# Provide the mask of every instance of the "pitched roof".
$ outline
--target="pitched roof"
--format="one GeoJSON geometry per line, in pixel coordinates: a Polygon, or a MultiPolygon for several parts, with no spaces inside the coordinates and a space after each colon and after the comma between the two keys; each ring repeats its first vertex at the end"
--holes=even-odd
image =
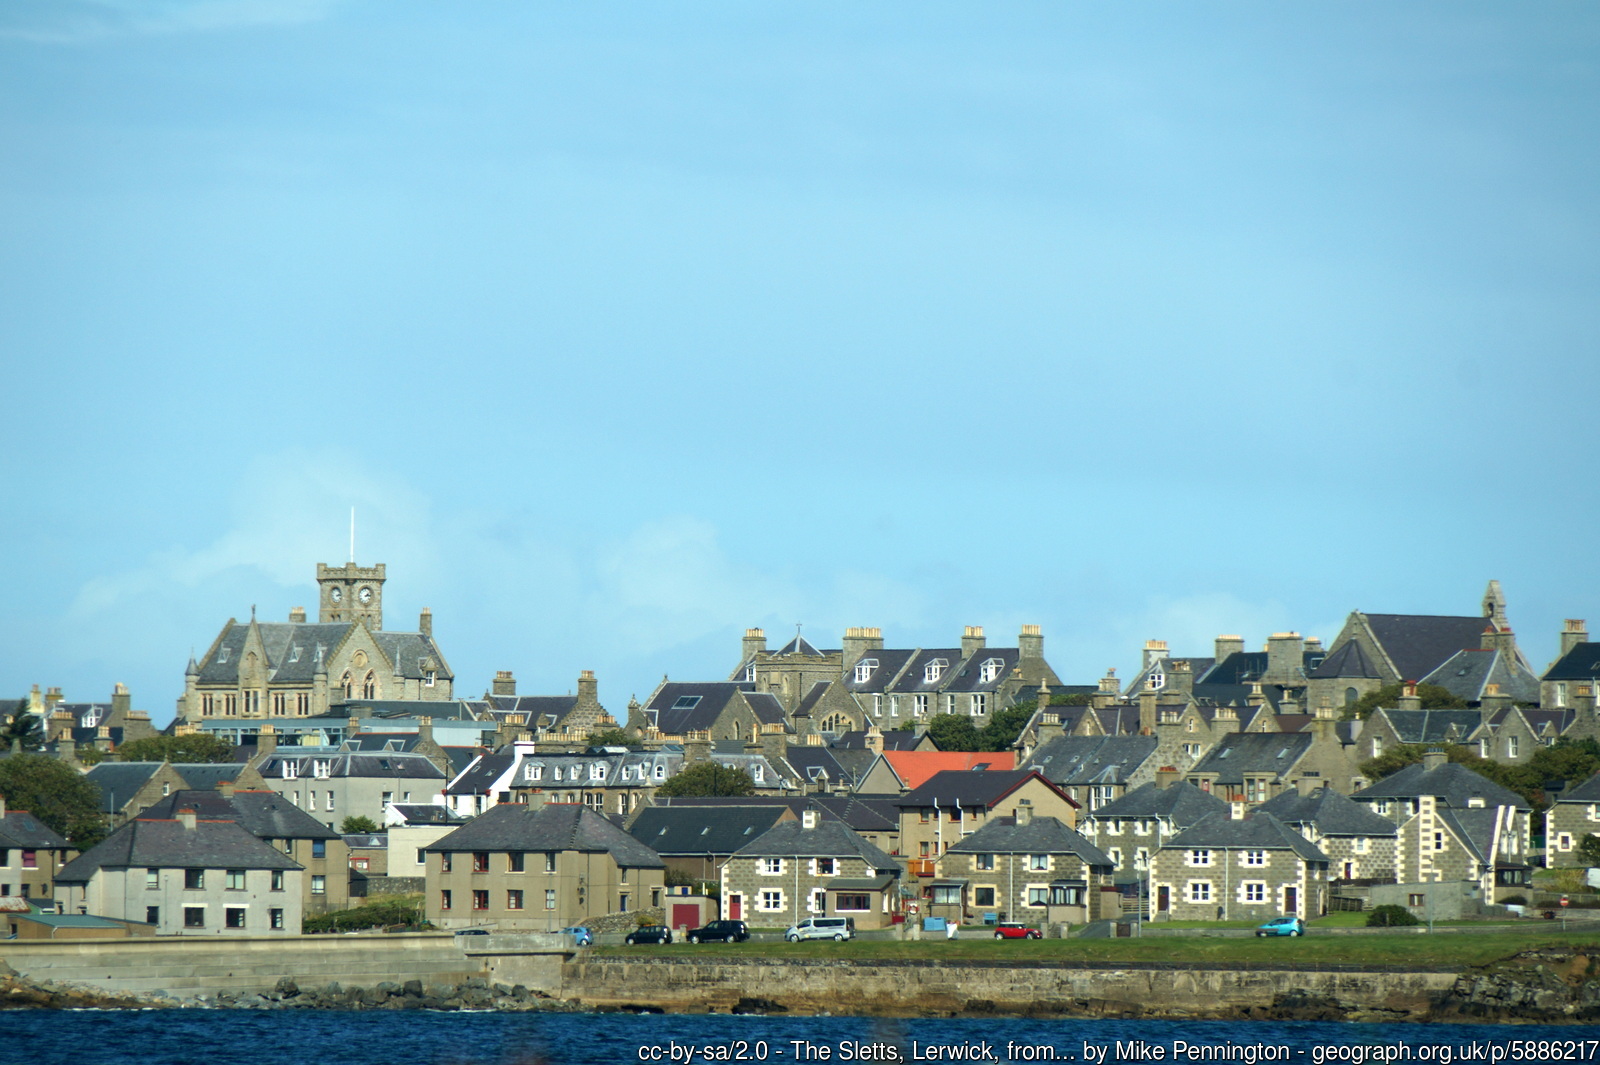
{"type": "Polygon", "coordinates": [[[487,794],[490,790],[512,766],[516,758],[514,749],[481,754],[466,770],[461,772],[444,789],[446,794],[455,795],[487,794]]]}
{"type": "Polygon", "coordinates": [[[773,654],[782,655],[801,655],[811,657],[825,657],[826,653],[815,648],[797,632],[795,637],[773,654]]]}
{"type": "Polygon", "coordinates": [[[1366,653],[1359,642],[1351,640],[1332,652],[1317,666],[1307,674],[1309,679],[1348,678],[1371,679],[1382,679],[1383,675],[1366,653]]]}
{"type": "Polygon", "coordinates": [[[949,853],[1042,854],[1072,854],[1089,865],[1111,867],[1116,865],[1107,854],[1079,833],[1056,818],[1048,816],[1036,816],[1019,825],[1013,817],[995,818],[947,849],[949,853]]]}
{"type": "Polygon", "coordinates": [[[1540,695],[1540,681],[1534,674],[1513,657],[1502,654],[1498,648],[1484,649],[1480,647],[1463,649],[1446,660],[1436,669],[1421,680],[1445,688],[1459,698],[1472,702],[1481,702],[1490,683],[1498,684],[1500,694],[1521,702],[1538,703],[1540,695]]]}
{"type": "Polygon", "coordinates": [[[852,780],[852,775],[840,762],[832,750],[826,747],[801,744],[788,746],[785,753],[785,759],[797,774],[799,783],[818,783],[825,780],[830,781],[852,780]]]}
{"type": "Polygon", "coordinates": [[[1445,660],[1462,649],[1481,646],[1483,632],[1491,620],[1483,617],[1383,614],[1364,614],[1367,625],[1403,680],[1418,680],[1432,672],[1445,660]]]}
{"type": "Polygon", "coordinates": [[[990,771],[1012,770],[1015,766],[1015,752],[956,752],[907,750],[893,751],[885,750],[881,756],[908,789],[915,789],[937,773],[948,770],[967,770],[985,767],[990,771]]]}
{"type": "Polygon", "coordinates": [[[1594,680],[1600,677],[1600,643],[1592,642],[1583,642],[1575,645],[1568,652],[1557,659],[1543,675],[1543,680],[1562,681],[1594,680]]]}
{"type": "MultiPolygon", "coordinates": [[[[845,671],[845,682],[847,690],[859,693],[883,692],[900,674],[908,662],[917,652],[913,649],[873,649],[866,652],[845,671]],[[865,671],[865,679],[857,680],[858,671],[865,671]]],[[[958,660],[951,658],[951,664],[958,660]]]]}
{"type": "Polygon", "coordinates": [[[9,847],[21,849],[66,849],[72,846],[66,839],[47,826],[28,810],[8,810],[0,819],[0,847],[9,847]]]}
{"type": "Polygon", "coordinates": [[[1057,785],[1126,784],[1130,775],[1143,766],[1156,751],[1159,742],[1155,736],[1068,736],[1060,736],[1038,749],[1027,762],[1025,768],[1037,770],[1057,785]]]}
{"type": "Polygon", "coordinates": [[[1409,710],[1381,708],[1373,712],[1373,717],[1387,721],[1401,743],[1412,744],[1454,742],[1463,743],[1484,724],[1485,712],[1478,709],[1425,709],[1409,710]]]}
{"type": "Polygon", "coordinates": [[[922,807],[957,804],[967,808],[988,807],[998,803],[1030,779],[1036,779],[1071,805],[1078,805],[1035,770],[1019,770],[946,770],[935,774],[918,787],[892,802],[898,807],[922,807]]]}
{"type": "Polygon", "coordinates": [[[200,820],[191,830],[177,820],[138,818],[125,823],[99,844],[77,857],[56,874],[56,882],[85,882],[101,868],[117,869],[135,867],[272,869],[299,870],[301,866],[233,821],[200,820]]]}
{"type": "Polygon", "coordinates": [[[806,827],[803,819],[779,822],[767,831],[735,852],[734,858],[785,857],[807,857],[818,856],[842,858],[853,857],[860,858],[872,869],[885,872],[900,870],[897,860],[866,840],[840,821],[818,816],[811,827],[806,827]]]}
{"type": "Polygon", "coordinates": [[[1260,805],[1255,809],[1271,814],[1287,824],[1312,826],[1323,836],[1397,836],[1399,827],[1394,822],[1375,813],[1369,807],[1324,786],[1303,796],[1296,790],[1287,790],[1260,805]]]}
{"type": "Polygon", "coordinates": [[[100,789],[101,799],[100,808],[102,813],[117,813],[135,795],[166,762],[135,762],[103,761],[90,768],[85,777],[100,789]]]}
{"type": "Polygon", "coordinates": [[[1224,814],[1212,815],[1167,840],[1162,846],[1162,850],[1200,848],[1233,849],[1289,850],[1306,861],[1328,862],[1327,855],[1270,813],[1264,813],[1259,808],[1239,820],[1224,814]]]}
{"type": "Polygon", "coordinates": [[[661,685],[644,709],[645,715],[666,735],[680,735],[688,731],[710,729],[727,705],[738,693],[748,690],[747,684],[732,682],[707,682],[695,683],[669,682],[661,685]]]}
{"type": "Polygon", "coordinates": [[[245,768],[245,762],[232,762],[230,763],[174,763],[173,767],[191,789],[216,789],[221,783],[234,781],[245,768]]]}
{"type": "Polygon", "coordinates": [[[780,805],[721,805],[717,806],[651,806],[642,810],[628,831],[635,839],[664,856],[704,855],[729,855],[751,842],[790,814],[788,807],[780,805]]]}
{"type": "Polygon", "coordinates": [[[463,824],[470,819],[466,816],[455,812],[444,806],[432,804],[391,804],[391,808],[404,820],[405,825],[463,824]]]}
{"type": "Polygon", "coordinates": [[[1281,774],[1290,770],[1309,749],[1315,737],[1308,733],[1233,733],[1225,735],[1188,771],[1190,775],[1215,773],[1217,783],[1242,784],[1245,775],[1281,774]]]}
{"type": "Polygon", "coordinates": [[[890,799],[857,796],[852,794],[838,795],[818,795],[809,796],[810,805],[828,816],[835,816],[857,832],[876,831],[898,831],[898,810],[890,799]]]}
{"type": "Polygon", "coordinates": [[[193,808],[199,817],[207,821],[231,821],[239,823],[253,835],[262,839],[335,839],[340,835],[316,820],[308,813],[272,791],[236,791],[231,799],[214,790],[182,790],[163,798],[139,816],[152,819],[175,819],[178,810],[193,808]]]}
{"type": "Polygon", "coordinates": [[[1145,784],[1100,807],[1087,816],[1098,822],[1113,819],[1161,818],[1169,821],[1177,828],[1185,828],[1211,815],[1228,812],[1230,804],[1184,780],[1162,787],[1153,782],[1145,784]]]}
{"type": "Polygon", "coordinates": [[[996,690],[1008,679],[1020,660],[1020,650],[1014,647],[986,647],[978,650],[961,666],[955,678],[945,684],[943,690],[949,692],[987,692],[996,690]],[[996,665],[985,680],[983,667],[991,662],[996,665]]]}
{"type": "Polygon", "coordinates": [[[1481,799],[1486,806],[1510,805],[1522,810],[1532,810],[1523,797],[1460,764],[1448,762],[1430,769],[1422,761],[1410,765],[1355,793],[1352,797],[1360,802],[1400,798],[1412,799],[1425,795],[1433,796],[1445,805],[1465,809],[1469,807],[1474,799],[1481,799]]]}
{"type": "Polygon", "coordinates": [[[639,868],[658,868],[664,865],[657,853],[602,816],[580,804],[549,804],[538,808],[518,803],[498,804],[424,849],[430,852],[493,851],[574,851],[610,854],[619,866],[639,868]]]}

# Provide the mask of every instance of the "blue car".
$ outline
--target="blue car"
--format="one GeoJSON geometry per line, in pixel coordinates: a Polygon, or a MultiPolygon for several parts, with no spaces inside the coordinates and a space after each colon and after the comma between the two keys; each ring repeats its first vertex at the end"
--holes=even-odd
{"type": "Polygon", "coordinates": [[[573,935],[576,946],[591,946],[594,938],[592,930],[581,926],[573,926],[560,929],[561,933],[573,935]]]}
{"type": "Polygon", "coordinates": [[[1257,928],[1255,933],[1257,937],[1272,936],[1304,936],[1305,928],[1304,922],[1296,916],[1285,916],[1270,920],[1257,928]]]}

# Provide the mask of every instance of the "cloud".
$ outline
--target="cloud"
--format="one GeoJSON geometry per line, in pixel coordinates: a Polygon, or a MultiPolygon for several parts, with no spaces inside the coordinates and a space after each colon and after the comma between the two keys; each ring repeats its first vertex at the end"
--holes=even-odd
{"type": "Polygon", "coordinates": [[[0,17],[0,36],[45,43],[79,43],[125,36],[201,33],[260,26],[289,26],[323,20],[342,0],[15,0],[0,17]]]}

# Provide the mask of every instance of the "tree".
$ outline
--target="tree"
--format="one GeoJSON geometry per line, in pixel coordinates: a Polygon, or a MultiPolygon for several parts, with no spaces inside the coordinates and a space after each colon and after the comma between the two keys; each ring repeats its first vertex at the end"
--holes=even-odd
{"type": "Polygon", "coordinates": [[[369,834],[382,832],[382,828],[371,818],[364,815],[351,815],[344,818],[340,825],[339,830],[341,834],[369,834]]]}
{"type": "Polygon", "coordinates": [[[105,837],[105,822],[100,810],[101,798],[100,788],[66,763],[45,754],[14,754],[0,759],[0,795],[5,798],[8,808],[29,811],[48,827],[65,837],[79,849],[84,851],[105,837]]]}
{"type": "Polygon", "coordinates": [[[45,746],[46,738],[42,722],[38,715],[31,712],[29,699],[24,698],[17,701],[11,713],[3,718],[0,724],[0,754],[16,749],[27,751],[41,750],[45,746]]]}
{"type": "Polygon", "coordinates": [[[1412,926],[1419,924],[1418,918],[1405,907],[1397,905],[1381,905],[1372,910],[1368,915],[1366,926],[1373,927],[1412,926]]]}
{"type": "Polygon", "coordinates": [[[994,751],[1009,750],[1034,714],[1035,708],[1034,703],[1025,703],[994,712],[980,733],[981,750],[994,751]]]}
{"type": "Polygon", "coordinates": [[[755,785],[750,776],[741,770],[720,765],[714,762],[700,762],[686,768],[664,781],[656,790],[657,795],[671,797],[749,796],[755,792],[755,785]]]}
{"type": "Polygon", "coordinates": [[[1576,854],[1583,864],[1591,868],[1600,867],[1600,836],[1589,832],[1576,844],[1576,854]]]}
{"type": "Polygon", "coordinates": [[[229,763],[237,760],[233,745],[222,738],[204,733],[190,733],[182,736],[162,735],[126,742],[117,749],[117,758],[122,761],[163,761],[185,763],[229,763]]]}
{"type": "Polygon", "coordinates": [[[633,739],[626,730],[616,727],[591,732],[585,742],[591,747],[619,746],[626,747],[632,743],[633,739]]]}
{"type": "Polygon", "coordinates": [[[969,716],[952,714],[938,714],[931,719],[927,733],[941,751],[983,751],[981,735],[969,716]]]}
{"type": "MultiPolygon", "coordinates": [[[[1356,718],[1364,719],[1380,707],[1395,708],[1403,692],[1403,685],[1397,683],[1382,687],[1361,697],[1353,706],[1347,707],[1344,715],[1345,719],[1356,718]]],[[[1441,686],[1430,684],[1418,684],[1416,692],[1423,709],[1468,709],[1468,703],[1441,686]]]]}
{"type": "MultiPolygon", "coordinates": [[[[1545,791],[1547,784],[1558,783],[1567,786],[1586,780],[1600,770],[1600,744],[1593,739],[1573,740],[1562,738],[1549,748],[1539,748],[1526,763],[1515,765],[1482,758],[1470,747],[1452,744],[1443,747],[1448,761],[1462,765],[1521,796],[1537,815],[1549,807],[1550,801],[1545,791]]],[[[1412,744],[1398,746],[1360,765],[1361,772],[1373,779],[1380,779],[1421,760],[1428,749],[1427,745],[1412,744]]]]}

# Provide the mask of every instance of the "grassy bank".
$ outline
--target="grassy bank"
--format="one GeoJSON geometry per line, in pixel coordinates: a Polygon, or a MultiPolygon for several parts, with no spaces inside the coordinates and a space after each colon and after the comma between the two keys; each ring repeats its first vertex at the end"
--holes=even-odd
{"type": "Polygon", "coordinates": [[[1164,963],[1201,966],[1304,967],[1347,965],[1454,971],[1487,963],[1526,950],[1596,943],[1593,930],[1566,933],[1544,928],[1523,930],[1460,935],[1386,934],[1292,938],[1141,938],[1084,940],[996,940],[972,933],[956,941],[814,941],[792,944],[777,942],[596,948],[596,955],[764,958],[936,961],[1010,961],[1065,965],[1076,963],[1164,963]]]}

